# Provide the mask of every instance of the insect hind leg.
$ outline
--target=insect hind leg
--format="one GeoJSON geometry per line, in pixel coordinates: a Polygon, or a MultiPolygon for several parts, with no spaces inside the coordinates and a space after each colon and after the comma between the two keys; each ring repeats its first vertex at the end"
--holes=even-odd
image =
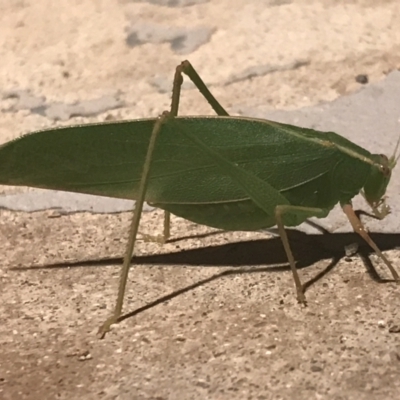
{"type": "Polygon", "coordinates": [[[227,112],[216,99],[212,94],[208,88],[194,68],[189,61],[186,60],[179,64],[176,68],[173,85],[172,101],[171,108],[171,114],[177,116],[180,97],[182,82],[183,84],[183,74],[187,75],[194,84],[199,91],[211,106],[218,116],[230,116],[227,112]]]}
{"type": "MultiPolygon", "coordinates": [[[[173,81],[172,98],[171,103],[170,116],[175,118],[178,114],[179,106],[183,81],[183,74],[187,75],[199,91],[211,106],[218,116],[230,116],[227,112],[212,94],[197,72],[188,60],[186,60],[180,63],[176,68],[173,81]]],[[[170,212],[164,211],[163,234],[158,236],[144,235],[144,239],[147,241],[154,241],[161,244],[166,243],[170,236],[170,212]]]]}
{"type": "MultiPolygon", "coordinates": [[[[143,232],[141,235],[142,240],[145,242],[153,242],[162,245],[167,243],[169,238],[170,238],[170,212],[164,211],[163,229],[163,233],[158,235],[144,234],[143,232]]],[[[149,205],[153,205],[151,204],[149,203],[149,205]]]]}
{"type": "Polygon", "coordinates": [[[148,184],[149,180],[151,164],[156,141],[164,123],[170,118],[170,114],[167,111],[159,116],[154,125],[146,155],[139,187],[138,195],[133,214],[126,252],[125,253],[123,264],[119,281],[118,294],[113,314],[107,319],[99,329],[98,333],[101,339],[103,338],[109,330],[112,325],[118,322],[121,316],[128,275],[131,264],[131,261],[138,231],[148,184]]]}

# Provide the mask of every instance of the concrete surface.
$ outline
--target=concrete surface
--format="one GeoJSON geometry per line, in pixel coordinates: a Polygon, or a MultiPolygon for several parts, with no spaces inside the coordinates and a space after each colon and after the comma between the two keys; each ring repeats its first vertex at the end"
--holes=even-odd
{"type": "MultiPolygon", "coordinates": [[[[384,280],[391,277],[382,263],[353,233],[337,211],[320,224],[338,233],[324,235],[294,231],[289,235],[303,280],[310,282],[307,293],[309,306],[305,309],[296,304],[291,276],[280,241],[262,233],[221,233],[174,218],[173,241],[163,246],[139,240],[135,267],[131,272],[125,308],[131,314],[102,341],[96,338],[96,329],[112,311],[130,213],[109,213],[126,209],[127,204],[28,189],[0,187],[0,257],[0,398],[9,399],[344,399],[394,399],[399,396],[400,346],[399,286],[384,280]],[[345,256],[345,246],[358,242],[360,255],[345,256]]],[[[70,1],[28,0],[0,3],[0,144],[27,132],[56,125],[155,116],[168,107],[173,69],[185,57],[191,61],[229,112],[268,118],[336,131],[372,151],[391,154],[399,134],[400,56],[400,4],[395,1],[226,1],[70,1]],[[357,75],[367,74],[369,84],[357,83],[357,75]]],[[[367,221],[374,240],[399,270],[400,178],[395,171],[388,194],[393,213],[384,221],[367,221]]],[[[209,108],[190,84],[185,83],[181,108],[182,114],[210,114],[209,108]]],[[[158,211],[144,214],[141,233],[161,232],[161,216],[158,211]]]]}

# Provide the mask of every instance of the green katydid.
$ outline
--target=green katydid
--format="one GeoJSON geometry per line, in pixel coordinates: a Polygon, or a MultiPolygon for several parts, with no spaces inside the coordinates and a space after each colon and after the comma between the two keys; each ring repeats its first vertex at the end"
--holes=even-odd
{"type": "Polygon", "coordinates": [[[383,218],[390,212],[384,197],[393,169],[399,158],[397,154],[399,142],[391,158],[371,153],[333,132],[322,132],[265,120],[230,116],[213,96],[189,62],[185,61],[176,68],[173,86],[171,110],[162,114],[159,118],[84,125],[35,132],[0,146],[0,184],[38,187],[136,200],[128,244],[124,259],[115,311],[100,329],[102,336],[121,315],[125,288],[144,201],[165,210],[164,239],[169,236],[169,212],[194,222],[226,230],[259,230],[277,225],[292,272],[299,302],[306,303],[304,288],[300,280],[284,227],[298,225],[310,217],[325,217],[339,203],[355,231],[362,236],[388,267],[395,281],[399,282],[400,278],[392,265],[372,240],[352,208],[351,199],[359,193],[363,195],[377,217],[383,218]],[[183,74],[188,76],[219,116],[177,117],[183,74]]]}

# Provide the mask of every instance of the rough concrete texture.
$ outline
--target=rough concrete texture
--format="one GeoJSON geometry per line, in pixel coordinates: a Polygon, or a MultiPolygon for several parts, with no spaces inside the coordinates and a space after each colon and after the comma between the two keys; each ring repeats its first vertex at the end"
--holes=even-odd
{"type": "Polygon", "coordinates": [[[169,42],[174,53],[182,55],[190,54],[202,45],[209,41],[215,29],[207,27],[198,27],[193,29],[183,28],[172,28],[169,26],[149,23],[142,21],[137,21],[136,18],[128,29],[128,34],[126,41],[129,47],[133,47],[140,46],[146,43],[160,43],[169,42]]]}
{"type": "MultiPolygon", "coordinates": [[[[307,292],[309,307],[303,308],[296,303],[291,276],[280,240],[262,233],[219,233],[174,217],[171,242],[163,246],[139,240],[124,309],[131,314],[101,341],[96,338],[96,329],[113,310],[119,271],[130,217],[130,213],[108,214],[80,213],[64,215],[59,209],[31,213],[2,210],[0,221],[0,399],[12,399],[394,399],[399,397],[400,357],[399,287],[386,279],[391,277],[383,264],[347,227],[339,214],[321,224],[339,233],[321,235],[292,230],[289,235],[303,280],[310,283],[307,292]],[[359,254],[346,256],[344,247],[357,242],[359,254]]],[[[80,104],[118,92],[122,107],[62,121],[57,125],[156,116],[170,105],[169,88],[174,68],[182,59],[171,44],[170,32],[204,27],[214,34],[187,56],[229,112],[276,119],[339,132],[372,151],[391,154],[399,132],[400,4],[396,1],[353,0],[253,1],[75,1],[28,0],[0,3],[0,144],[27,132],[56,125],[51,117],[15,107],[16,100],[5,93],[31,93],[33,102],[46,98],[46,104],[80,104]],[[127,43],[127,34],[135,19],[155,28],[153,38],[165,34],[165,40],[143,40],[132,48],[127,43]],[[355,78],[364,73],[370,82],[363,87],[355,78]]],[[[393,213],[384,221],[370,224],[373,238],[399,270],[399,175],[395,172],[389,194],[393,213]]],[[[0,188],[0,192],[28,210],[57,207],[57,196],[40,194],[42,206],[27,203],[38,193],[26,188],[0,188]]],[[[182,114],[210,114],[209,105],[186,83],[181,106],[182,114]]],[[[161,232],[161,212],[145,213],[140,234],[161,232]]],[[[90,209],[72,197],[66,199],[66,211],[90,209]]]]}
{"type": "Polygon", "coordinates": [[[100,114],[112,109],[118,108],[122,106],[122,104],[118,99],[118,94],[107,95],[97,99],[85,100],[71,104],[66,104],[62,102],[56,102],[47,104],[45,97],[37,97],[29,92],[28,90],[20,90],[11,90],[3,94],[3,99],[17,99],[8,109],[1,110],[4,112],[15,112],[19,110],[28,110],[32,113],[36,113],[47,117],[55,121],[60,120],[66,121],[73,117],[80,116],[88,117],[100,114]]]}

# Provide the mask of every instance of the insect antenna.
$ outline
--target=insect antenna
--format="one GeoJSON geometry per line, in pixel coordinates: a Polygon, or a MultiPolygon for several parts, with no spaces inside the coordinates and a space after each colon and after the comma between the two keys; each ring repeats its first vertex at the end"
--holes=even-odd
{"type": "Polygon", "coordinates": [[[389,165],[390,169],[393,169],[396,165],[400,158],[400,151],[397,155],[399,149],[400,143],[400,134],[393,153],[393,154],[389,159],[389,165]]]}

